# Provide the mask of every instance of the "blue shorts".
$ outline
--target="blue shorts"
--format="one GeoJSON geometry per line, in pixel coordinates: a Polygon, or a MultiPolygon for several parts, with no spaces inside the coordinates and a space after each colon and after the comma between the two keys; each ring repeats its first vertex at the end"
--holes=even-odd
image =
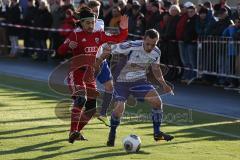
{"type": "Polygon", "coordinates": [[[108,64],[106,60],[102,62],[101,68],[101,72],[98,74],[97,79],[101,84],[103,84],[108,81],[111,80],[112,80],[112,75],[108,64]]]}
{"type": "Polygon", "coordinates": [[[144,98],[149,91],[154,90],[155,90],[154,86],[148,82],[143,80],[144,81],[128,82],[116,82],[114,85],[114,101],[126,101],[130,95],[134,96],[138,101],[144,101],[144,98]]]}

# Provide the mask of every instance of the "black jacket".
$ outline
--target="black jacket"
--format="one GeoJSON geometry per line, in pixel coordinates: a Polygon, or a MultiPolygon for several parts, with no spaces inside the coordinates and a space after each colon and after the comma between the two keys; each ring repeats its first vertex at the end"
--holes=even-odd
{"type": "Polygon", "coordinates": [[[180,19],[180,16],[176,15],[178,16],[171,16],[166,26],[165,34],[164,32],[163,35],[163,39],[166,40],[176,40],[176,31],[177,25],[180,19]]]}
{"type": "MultiPolygon", "coordinates": [[[[52,22],[52,17],[49,11],[47,10],[42,10],[38,9],[37,13],[34,19],[34,23],[33,25],[34,27],[47,28],[51,28],[52,22]]],[[[44,40],[48,38],[48,35],[49,31],[35,30],[34,31],[33,35],[35,39],[39,39],[44,40]]]]}
{"type": "Polygon", "coordinates": [[[146,25],[146,29],[153,29],[151,28],[158,29],[159,27],[161,19],[162,21],[162,16],[160,12],[155,12],[157,13],[153,13],[149,19],[147,20],[146,25]]]}
{"type": "Polygon", "coordinates": [[[196,15],[192,17],[187,19],[186,25],[184,31],[183,38],[184,42],[190,43],[197,40],[198,34],[197,36],[196,25],[197,15],[196,15]]]}
{"type": "MultiPolygon", "coordinates": [[[[11,5],[8,9],[7,7],[6,18],[6,22],[12,24],[21,24],[21,18],[20,20],[21,14],[21,10],[19,6],[19,4],[14,5],[16,6],[11,5]]],[[[19,29],[15,27],[8,27],[8,34],[11,36],[19,36],[19,29]]]]}
{"type": "Polygon", "coordinates": [[[33,26],[34,22],[34,19],[37,13],[38,9],[36,7],[32,6],[31,7],[27,7],[26,11],[23,18],[23,24],[29,26],[33,26]]]}
{"type": "Polygon", "coordinates": [[[213,36],[221,36],[223,32],[228,26],[232,24],[232,22],[230,18],[228,16],[227,18],[220,20],[216,22],[215,23],[210,29],[209,34],[213,36]]]}

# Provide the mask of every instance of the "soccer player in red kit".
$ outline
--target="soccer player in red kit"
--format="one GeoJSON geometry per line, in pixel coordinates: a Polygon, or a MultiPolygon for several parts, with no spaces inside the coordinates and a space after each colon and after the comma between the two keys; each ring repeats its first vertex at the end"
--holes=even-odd
{"type": "Polygon", "coordinates": [[[117,43],[123,41],[127,38],[128,34],[128,17],[124,16],[121,17],[120,28],[120,35],[109,35],[102,31],[94,31],[96,20],[95,14],[88,8],[83,8],[80,12],[76,14],[77,18],[80,20],[80,24],[79,24],[83,31],[73,31],[61,46],[59,47],[58,52],[61,56],[62,55],[66,54],[70,49],[73,54],[73,57],[71,61],[71,65],[70,72],[68,78],[68,84],[72,94],[73,102],[73,106],[71,114],[71,125],[69,137],[69,142],[74,144],[75,139],[86,140],[80,132],[82,129],[89,121],[96,112],[96,98],[98,94],[96,87],[95,73],[94,66],[96,59],[96,55],[99,47],[104,43],[109,42],[113,42],[117,43]],[[83,106],[85,108],[83,111],[83,106]]]}

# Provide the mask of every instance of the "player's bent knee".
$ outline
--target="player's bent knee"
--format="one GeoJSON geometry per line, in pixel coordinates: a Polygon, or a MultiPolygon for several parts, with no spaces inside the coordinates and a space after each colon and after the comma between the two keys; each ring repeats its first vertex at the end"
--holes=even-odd
{"type": "Polygon", "coordinates": [[[77,96],[76,98],[75,96],[74,102],[74,106],[77,107],[81,108],[85,105],[86,101],[86,100],[85,96],[77,96]]]}
{"type": "Polygon", "coordinates": [[[95,111],[96,109],[96,99],[90,99],[89,101],[88,99],[85,105],[85,110],[87,111],[91,111],[89,110],[95,111]]]}

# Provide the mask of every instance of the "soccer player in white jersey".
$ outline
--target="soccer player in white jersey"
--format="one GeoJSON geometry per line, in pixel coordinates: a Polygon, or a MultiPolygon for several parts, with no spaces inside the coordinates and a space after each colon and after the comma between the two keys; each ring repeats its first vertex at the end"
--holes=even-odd
{"type": "Polygon", "coordinates": [[[156,46],[159,39],[159,34],[155,29],[150,29],[145,32],[144,40],[134,41],[130,41],[111,46],[111,49],[108,45],[109,49],[108,52],[104,52],[102,55],[98,54],[97,56],[98,58],[96,64],[97,67],[101,62],[109,53],[113,54],[125,54],[128,58],[117,63],[114,67],[116,69],[114,72],[112,71],[114,83],[114,97],[115,107],[112,113],[110,123],[110,130],[107,143],[107,146],[114,146],[116,134],[116,130],[120,123],[120,119],[123,114],[125,107],[125,103],[129,95],[133,95],[137,100],[142,101],[146,101],[150,104],[152,108],[153,136],[155,141],[164,140],[169,141],[173,139],[174,137],[165,133],[163,133],[160,129],[163,114],[162,101],[158,93],[155,88],[151,83],[147,81],[146,71],[150,65],[155,77],[160,84],[162,84],[164,92],[173,92],[170,86],[168,86],[163,77],[160,67],[160,55],[161,53],[157,46],[156,46]]]}
{"type": "MultiPolygon", "coordinates": [[[[104,60],[101,65],[101,69],[98,75],[97,74],[97,79],[100,83],[104,85],[105,92],[104,93],[100,112],[98,116],[98,119],[103,122],[106,126],[109,126],[109,121],[106,114],[110,104],[112,100],[113,85],[112,76],[109,66],[106,60],[104,60]]],[[[94,30],[97,31],[104,31],[104,22],[102,19],[98,19],[101,4],[99,1],[95,0],[90,0],[87,5],[88,7],[92,9],[96,16],[96,25],[94,30]]],[[[100,53],[102,52],[102,48],[100,47],[98,52],[100,53]]],[[[82,28],[77,28],[77,31],[80,31],[81,29],[82,28]]]]}

